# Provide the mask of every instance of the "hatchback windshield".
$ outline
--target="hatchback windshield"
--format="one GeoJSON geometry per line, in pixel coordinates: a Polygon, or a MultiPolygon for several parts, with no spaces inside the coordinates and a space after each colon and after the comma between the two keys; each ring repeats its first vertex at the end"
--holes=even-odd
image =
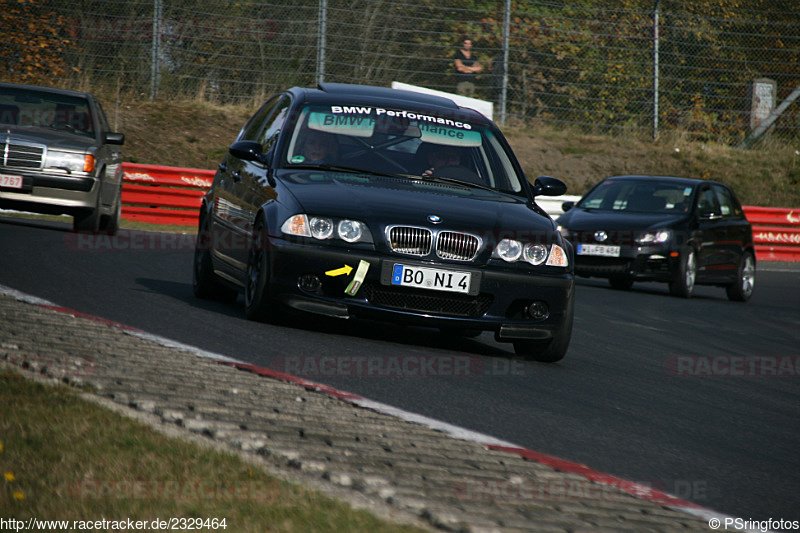
{"type": "Polygon", "coordinates": [[[691,187],[670,182],[621,180],[607,179],[589,193],[578,205],[583,208],[610,211],[648,212],[655,213],[675,213],[687,211],[690,205],[690,197],[693,191],[691,187]]]}
{"type": "Polygon", "coordinates": [[[496,136],[490,129],[481,124],[475,124],[452,118],[424,114],[401,109],[326,105],[305,107],[302,111],[290,138],[285,164],[296,167],[325,166],[384,174],[406,175],[433,179],[443,178],[477,186],[518,193],[522,190],[521,179],[496,136]]]}

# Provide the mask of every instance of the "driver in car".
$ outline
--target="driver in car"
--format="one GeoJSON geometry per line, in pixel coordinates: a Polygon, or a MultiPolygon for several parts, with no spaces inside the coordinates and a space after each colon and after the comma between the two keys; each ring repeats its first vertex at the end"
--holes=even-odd
{"type": "Polygon", "coordinates": [[[457,148],[449,146],[438,146],[428,151],[427,158],[428,168],[422,172],[422,176],[432,176],[435,170],[445,167],[460,166],[461,164],[459,152],[457,148]]]}

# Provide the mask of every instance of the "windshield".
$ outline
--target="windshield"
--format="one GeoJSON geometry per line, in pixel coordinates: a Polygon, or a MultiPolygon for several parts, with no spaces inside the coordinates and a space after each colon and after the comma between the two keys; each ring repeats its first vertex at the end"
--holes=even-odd
{"type": "Polygon", "coordinates": [[[693,188],[672,182],[619,180],[609,179],[604,181],[591,191],[579,202],[578,207],[607,211],[616,211],[662,213],[682,213],[689,209],[693,188]]]}
{"type": "Polygon", "coordinates": [[[0,88],[0,127],[4,128],[13,127],[17,129],[40,129],[59,130],[83,136],[94,137],[94,129],[88,103],[85,98],[26,89],[10,88],[0,88]]]}
{"type": "Polygon", "coordinates": [[[522,184],[510,158],[493,132],[481,124],[473,124],[454,118],[428,115],[401,109],[327,105],[305,107],[300,114],[290,138],[285,160],[286,165],[292,167],[321,166],[343,170],[352,169],[369,173],[401,175],[429,179],[440,178],[497,190],[517,193],[522,191],[522,184]]]}

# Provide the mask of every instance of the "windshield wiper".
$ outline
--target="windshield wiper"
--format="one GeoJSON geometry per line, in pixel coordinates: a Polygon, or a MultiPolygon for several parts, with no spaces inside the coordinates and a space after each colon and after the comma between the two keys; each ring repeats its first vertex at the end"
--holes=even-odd
{"type": "Polygon", "coordinates": [[[431,175],[425,176],[420,175],[412,177],[415,179],[421,179],[425,181],[459,185],[473,188],[477,188],[493,192],[500,192],[497,190],[485,185],[477,184],[473,182],[466,181],[453,178],[431,175]]]}
{"type": "Polygon", "coordinates": [[[405,178],[409,175],[374,170],[370,169],[361,169],[352,167],[335,165],[324,163],[302,163],[298,164],[293,164],[287,168],[296,169],[319,169],[329,171],[357,174],[371,174],[385,177],[400,178],[405,178]]]}

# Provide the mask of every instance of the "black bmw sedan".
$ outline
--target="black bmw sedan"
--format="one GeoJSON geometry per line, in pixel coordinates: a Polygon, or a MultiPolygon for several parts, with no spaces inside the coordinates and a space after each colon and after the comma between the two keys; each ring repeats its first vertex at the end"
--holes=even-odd
{"type": "Polygon", "coordinates": [[[542,177],[529,184],[501,131],[488,119],[445,98],[392,89],[341,84],[321,84],[317,89],[294,88],[270,98],[245,125],[220,164],[212,186],[203,199],[193,273],[194,292],[198,297],[232,299],[243,292],[247,318],[268,321],[285,316],[291,310],[344,318],[368,317],[390,323],[410,323],[465,334],[492,331],[498,341],[512,342],[518,355],[550,363],[564,357],[570,340],[574,308],[573,249],[535,200],[536,195],[562,195],[567,187],[556,178],[542,177]]]}
{"type": "Polygon", "coordinates": [[[730,300],[747,301],[753,293],[756,273],[756,262],[751,227],[733,190],[724,184],[711,181],[669,177],[635,176],[617,176],[604,179],[583,196],[578,203],[564,202],[564,213],[557,221],[562,232],[575,246],[575,272],[579,276],[608,278],[613,288],[629,289],[635,281],[667,281],[671,295],[689,298],[696,283],[725,287],[730,300]]]}

